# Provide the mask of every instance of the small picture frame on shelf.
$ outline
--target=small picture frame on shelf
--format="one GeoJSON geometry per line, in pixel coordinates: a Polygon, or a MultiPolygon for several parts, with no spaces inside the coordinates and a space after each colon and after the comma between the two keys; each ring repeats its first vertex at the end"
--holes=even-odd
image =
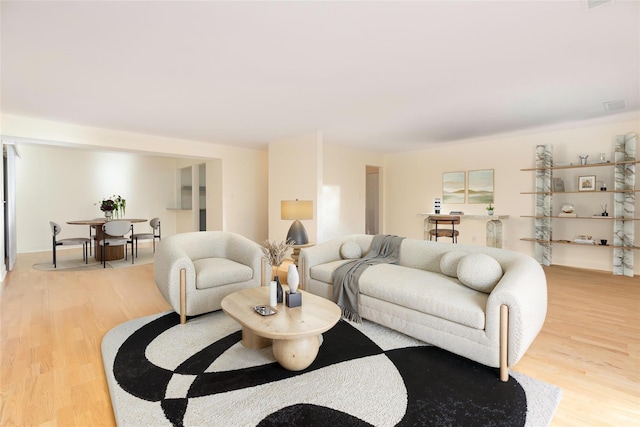
{"type": "Polygon", "coordinates": [[[591,175],[587,176],[579,176],[578,179],[578,191],[595,191],[596,187],[596,176],[594,175],[591,175]]]}
{"type": "Polygon", "coordinates": [[[553,178],[552,185],[552,191],[555,192],[563,192],[565,191],[564,182],[561,178],[553,178]]]}

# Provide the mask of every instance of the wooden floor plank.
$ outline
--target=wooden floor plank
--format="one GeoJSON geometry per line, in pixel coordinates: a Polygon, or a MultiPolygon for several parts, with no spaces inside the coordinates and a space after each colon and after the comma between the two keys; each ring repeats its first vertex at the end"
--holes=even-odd
{"type": "MultiPolygon", "coordinates": [[[[50,253],[19,254],[15,268],[0,286],[0,426],[115,426],[100,350],[101,339],[108,330],[125,321],[171,309],[154,286],[152,264],[125,268],[69,272],[49,272],[32,269],[32,264],[49,260],[50,253]]],[[[563,388],[563,398],[552,426],[640,426],[640,277],[613,276],[609,273],[554,266],[546,268],[549,291],[549,307],[545,326],[515,370],[563,388]]]]}

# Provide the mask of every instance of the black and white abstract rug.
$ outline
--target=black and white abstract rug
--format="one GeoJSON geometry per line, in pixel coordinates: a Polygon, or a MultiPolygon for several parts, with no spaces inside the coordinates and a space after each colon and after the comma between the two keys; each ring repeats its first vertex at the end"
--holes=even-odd
{"type": "Polygon", "coordinates": [[[514,372],[507,383],[499,381],[497,369],[486,367],[370,322],[359,325],[341,320],[334,328],[324,334],[318,357],[308,369],[298,372],[286,371],[276,362],[270,348],[252,350],[242,347],[240,325],[219,311],[188,320],[187,325],[179,325],[179,316],[172,312],[137,319],[118,326],[107,333],[102,342],[103,359],[116,420],[119,426],[371,426],[548,426],[562,396],[559,388],[514,372]]]}

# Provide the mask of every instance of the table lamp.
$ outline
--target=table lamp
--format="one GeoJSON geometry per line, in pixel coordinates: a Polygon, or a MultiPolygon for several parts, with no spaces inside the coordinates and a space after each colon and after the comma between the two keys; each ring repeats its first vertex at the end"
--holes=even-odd
{"type": "Polygon", "coordinates": [[[313,218],[313,202],[310,200],[281,200],[281,219],[286,220],[294,220],[287,234],[287,241],[292,240],[295,245],[302,245],[308,243],[308,238],[306,230],[300,220],[307,220],[313,218]]]}

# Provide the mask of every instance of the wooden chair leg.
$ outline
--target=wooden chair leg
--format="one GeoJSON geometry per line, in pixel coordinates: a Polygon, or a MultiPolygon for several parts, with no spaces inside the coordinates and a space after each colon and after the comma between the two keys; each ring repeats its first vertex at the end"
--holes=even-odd
{"type": "Polygon", "coordinates": [[[181,268],[180,273],[180,323],[185,325],[186,321],[186,270],[181,268]]]}
{"type": "Polygon", "coordinates": [[[503,304],[500,308],[500,352],[499,356],[500,358],[499,362],[500,370],[500,381],[507,382],[509,378],[508,361],[508,327],[509,313],[508,306],[503,304]]]}

